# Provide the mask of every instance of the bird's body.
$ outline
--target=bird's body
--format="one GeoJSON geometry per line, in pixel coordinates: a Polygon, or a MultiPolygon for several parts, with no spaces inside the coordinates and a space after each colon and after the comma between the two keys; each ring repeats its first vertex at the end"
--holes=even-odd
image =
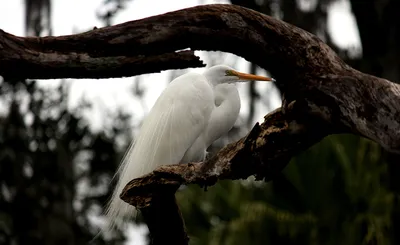
{"type": "Polygon", "coordinates": [[[272,79],[236,72],[230,67],[219,65],[210,68],[202,74],[191,72],[183,75],[173,80],[162,93],[143,122],[141,129],[135,141],[129,148],[117,172],[118,182],[106,212],[110,222],[106,230],[113,228],[113,226],[122,224],[121,218],[133,215],[135,211],[133,207],[121,200],[119,196],[126,184],[131,180],[142,176],[163,165],[201,161],[205,159],[207,149],[212,143],[230,130],[238,117],[240,109],[240,100],[238,91],[233,83],[238,81],[242,78],[248,80],[257,80],[272,81],[272,79]]]}

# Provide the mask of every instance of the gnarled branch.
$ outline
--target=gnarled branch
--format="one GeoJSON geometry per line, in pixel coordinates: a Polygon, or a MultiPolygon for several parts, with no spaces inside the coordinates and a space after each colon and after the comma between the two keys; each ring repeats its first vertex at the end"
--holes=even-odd
{"type": "Polygon", "coordinates": [[[126,202],[141,209],[152,236],[152,244],[163,244],[167,242],[175,244],[188,244],[187,237],[184,224],[180,225],[173,225],[181,222],[180,211],[175,202],[174,195],[180,185],[197,184],[201,186],[210,186],[223,179],[240,179],[255,175],[257,179],[270,179],[288,163],[291,157],[320,141],[323,137],[330,133],[336,132],[336,128],[315,115],[311,115],[307,112],[317,109],[314,105],[305,101],[297,101],[289,104],[284,115],[280,108],[272,112],[265,117],[265,122],[260,125],[256,125],[246,137],[225,147],[209,160],[202,163],[178,164],[160,167],[148,175],[133,180],[126,185],[120,196],[126,202]]]}
{"type": "Polygon", "coordinates": [[[74,35],[55,37],[31,38],[17,37],[0,31],[0,75],[10,79],[31,78],[96,78],[129,76],[171,69],[204,66],[192,50],[217,50],[234,53],[270,71],[282,86],[284,95],[283,107],[267,115],[263,124],[257,126],[244,138],[225,147],[217,155],[206,162],[162,167],[150,174],[130,182],[121,195],[122,199],[142,209],[153,238],[153,243],[173,241],[179,244],[188,244],[184,227],[171,227],[169,220],[174,219],[176,226],[181,223],[181,217],[172,197],[181,184],[211,185],[220,179],[239,179],[253,175],[268,179],[285,166],[292,156],[314,144],[330,133],[353,133],[373,140],[388,150],[400,153],[400,86],[387,80],[362,73],[348,66],[325,44],[315,36],[301,29],[252,10],[232,5],[215,4],[190,8],[74,35]],[[159,207],[170,207],[170,212],[156,212],[159,207]],[[164,200],[170,205],[158,205],[164,200]],[[188,48],[192,51],[177,51],[188,48]]]}
{"type": "Polygon", "coordinates": [[[283,114],[280,108],[266,115],[264,123],[258,124],[251,130],[247,136],[234,143],[229,144],[207,161],[199,163],[179,164],[160,167],[151,173],[141,178],[135,179],[129,182],[121,194],[121,198],[125,201],[139,208],[143,208],[151,206],[152,200],[154,193],[175,192],[180,185],[195,184],[202,186],[210,186],[215,184],[217,180],[228,179],[232,180],[246,178],[254,174],[257,179],[270,179],[275,172],[285,164],[295,155],[315,144],[328,134],[336,132],[336,128],[315,115],[310,116],[309,111],[313,109],[308,105],[306,101],[300,102],[296,101],[289,104],[286,112],[283,114]]]}
{"type": "Polygon", "coordinates": [[[360,134],[377,142],[390,151],[400,152],[400,123],[397,119],[400,112],[400,105],[397,101],[400,95],[400,86],[383,79],[358,72],[347,65],[324,43],[315,36],[299,28],[249,9],[227,4],[214,4],[195,7],[103,28],[79,34],[56,37],[18,37],[0,31],[0,75],[7,78],[26,78],[37,79],[60,78],[99,78],[129,76],[160,71],[161,70],[204,66],[192,51],[180,52],[175,51],[189,48],[196,50],[218,50],[234,53],[270,71],[273,75],[284,87],[285,98],[289,101],[306,97],[318,101],[318,105],[332,103],[326,107],[336,114],[334,120],[347,127],[349,131],[360,134]]]}

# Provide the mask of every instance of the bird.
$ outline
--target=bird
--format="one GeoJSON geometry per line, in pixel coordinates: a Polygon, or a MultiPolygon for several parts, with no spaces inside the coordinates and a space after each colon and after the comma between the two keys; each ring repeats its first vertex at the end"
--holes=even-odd
{"type": "Polygon", "coordinates": [[[178,77],[171,81],[158,98],[148,114],[144,119],[138,134],[127,150],[118,168],[114,177],[118,179],[111,198],[106,208],[106,215],[108,224],[103,231],[109,231],[116,227],[122,228],[124,217],[132,217],[135,213],[135,208],[121,200],[119,196],[126,184],[133,179],[138,178],[151,172],[161,165],[196,162],[203,161],[207,155],[207,149],[211,144],[229,131],[234,125],[239,115],[241,104],[236,82],[261,81],[275,82],[273,78],[239,72],[226,65],[215,65],[205,70],[202,74],[195,72],[189,72],[178,77]]]}

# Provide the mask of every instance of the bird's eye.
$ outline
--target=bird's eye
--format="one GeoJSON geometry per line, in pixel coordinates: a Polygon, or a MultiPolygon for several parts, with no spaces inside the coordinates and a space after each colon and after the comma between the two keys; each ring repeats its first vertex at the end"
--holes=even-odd
{"type": "Polygon", "coordinates": [[[225,72],[226,76],[234,76],[233,72],[231,71],[233,70],[226,70],[225,72]]]}

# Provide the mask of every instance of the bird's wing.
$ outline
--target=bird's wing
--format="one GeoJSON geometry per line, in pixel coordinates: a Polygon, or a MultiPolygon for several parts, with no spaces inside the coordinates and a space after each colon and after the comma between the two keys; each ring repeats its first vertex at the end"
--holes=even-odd
{"type": "Polygon", "coordinates": [[[202,75],[193,73],[188,73],[176,79],[170,84],[157,101],[143,124],[140,134],[136,143],[137,150],[142,153],[136,154],[131,158],[132,163],[139,160],[136,164],[147,167],[142,173],[151,171],[160,165],[169,164],[175,164],[179,163],[185,153],[205,129],[208,123],[211,112],[214,106],[213,99],[213,92],[210,86],[206,80],[202,75]]]}

